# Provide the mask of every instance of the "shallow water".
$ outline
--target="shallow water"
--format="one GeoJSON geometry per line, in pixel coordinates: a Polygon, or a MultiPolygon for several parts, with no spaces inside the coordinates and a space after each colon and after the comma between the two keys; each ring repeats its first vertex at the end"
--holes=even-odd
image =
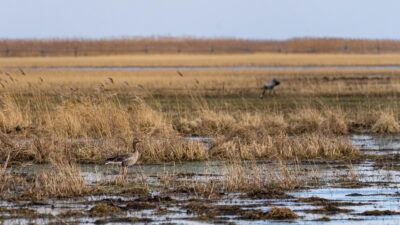
{"type": "Polygon", "coordinates": [[[388,154],[399,153],[400,147],[400,136],[398,135],[380,135],[360,134],[353,134],[348,136],[349,139],[352,144],[363,152],[370,154],[388,154]]]}
{"type": "MultiPolygon", "coordinates": [[[[240,193],[234,194],[228,194],[223,197],[206,203],[213,205],[240,205],[243,210],[252,210],[259,209],[267,213],[271,206],[287,207],[293,210],[301,218],[280,221],[272,220],[247,220],[239,219],[237,215],[218,216],[220,220],[237,224],[291,224],[355,224],[398,224],[400,220],[400,215],[371,216],[359,215],[364,212],[374,210],[400,212],[400,170],[377,167],[375,161],[369,160],[352,164],[334,161],[326,162],[321,160],[299,165],[293,162],[287,161],[287,169],[292,170],[296,167],[298,179],[304,180],[317,179],[324,182],[316,186],[310,185],[309,189],[289,192],[290,197],[282,199],[270,199],[266,198],[254,199],[239,198],[240,193]],[[307,198],[316,197],[327,199],[334,204],[338,204],[338,208],[351,210],[347,212],[332,213],[328,212],[322,213],[315,211],[324,205],[316,205],[312,202],[298,202],[298,198],[307,198]],[[346,186],[342,179],[348,179],[352,174],[357,178],[356,186],[346,186]],[[330,222],[313,221],[324,216],[330,217],[330,222]]],[[[114,201],[121,207],[137,198],[135,194],[125,196],[111,195],[104,195],[88,196],[66,199],[53,199],[47,200],[40,204],[31,204],[19,201],[12,202],[0,201],[0,208],[23,209],[31,209],[40,214],[47,216],[43,218],[6,218],[11,215],[6,212],[0,212],[0,215],[5,216],[2,220],[5,224],[27,224],[33,222],[38,224],[51,222],[82,223],[94,224],[111,217],[92,217],[87,215],[80,217],[62,217],[62,214],[74,210],[88,213],[99,201],[114,201]]],[[[146,180],[149,184],[156,185],[160,183],[160,176],[167,174],[173,174],[189,180],[219,179],[222,175],[228,172],[231,165],[221,161],[209,161],[207,162],[191,162],[135,165],[129,169],[129,180],[142,179],[146,180]]],[[[171,223],[176,224],[204,224],[216,222],[215,220],[205,221],[194,221],[189,219],[197,216],[186,211],[182,207],[190,196],[179,194],[170,195],[179,202],[158,203],[160,207],[167,209],[167,213],[158,215],[156,209],[126,211],[119,213],[117,217],[138,218],[146,218],[152,220],[151,224],[171,223]]],[[[358,135],[349,135],[349,140],[352,144],[368,154],[392,154],[400,149],[400,136],[358,135]]],[[[88,185],[96,185],[100,182],[111,181],[120,176],[120,168],[101,165],[85,164],[81,166],[83,178],[88,185]]],[[[245,166],[262,168],[268,171],[275,171],[278,164],[268,161],[258,161],[254,163],[244,163],[245,166]]],[[[21,170],[11,169],[15,172],[34,173],[44,169],[48,169],[49,165],[32,165],[21,170]]],[[[202,137],[200,138],[185,138],[190,140],[201,141],[207,144],[213,141],[210,137],[202,137]]],[[[153,190],[152,194],[157,196],[157,191],[153,190]]],[[[124,224],[116,221],[112,224],[124,224]]]]}

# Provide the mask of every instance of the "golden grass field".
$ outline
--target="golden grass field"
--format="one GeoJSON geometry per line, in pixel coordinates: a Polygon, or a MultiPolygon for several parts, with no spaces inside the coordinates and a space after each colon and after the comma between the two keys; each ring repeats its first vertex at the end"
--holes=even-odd
{"type": "Polygon", "coordinates": [[[21,149],[16,153],[11,151],[11,161],[24,161],[32,159],[36,162],[46,162],[56,155],[80,162],[100,162],[116,152],[126,151],[129,147],[129,140],[136,135],[149,140],[143,145],[146,150],[140,160],[148,162],[223,159],[267,159],[278,156],[284,158],[327,158],[358,157],[357,150],[343,140],[342,135],[362,130],[374,133],[400,133],[398,122],[398,94],[400,90],[399,69],[347,69],[333,68],[306,70],[285,69],[281,70],[197,70],[181,71],[181,76],[174,70],[144,71],[126,71],[122,70],[98,71],[46,70],[12,69],[8,67],[94,66],[137,65],[145,66],[232,65],[256,65],[260,63],[296,65],[323,65],[380,63],[386,66],[396,61],[398,55],[297,55],[255,54],[251,55],[159,55],[67,58],[63,57],[47,58],[17,58],[1,59],[0,64],[4,67],[0,75],[2,109],[0,113],[0,130],[8,137],[23,138],[27,137],[39,140],[28,145],[10,144],[8,148],[3,148],[5,157],[10,146],[21,149]],[[263,82],[275,78],[281,81],[274,94],[263,99],[258,98],[263,82]],[[199,143],[183,140],[181,136],[209,136],[215,138],[215,144],[208,152],[199,143]],[[67,139],[83,138],[84,144],[67,143],[67,139]],[[91,137],[100,140],[100,146],[90,144],[91,137]],[[288,136],[299,135],[294,139],[288,136]]]}
{"type": "Polygon", "coordinates": [[[4,57],[0,58],[0,68],[37,67],[127,67],[131,66],[138,67],[187,67],[191,66],[198,67],[213,67],[236,66],[340,66],[377,65],[398,65],[400,61],[400,55],[396,54],[293,54],[271,53],[255,53],[251,54],[218,54],[214,55],[210,54],[163,54],[141,55],[125,55],[103,56],[69,57],[8,57],[4,57]]]}

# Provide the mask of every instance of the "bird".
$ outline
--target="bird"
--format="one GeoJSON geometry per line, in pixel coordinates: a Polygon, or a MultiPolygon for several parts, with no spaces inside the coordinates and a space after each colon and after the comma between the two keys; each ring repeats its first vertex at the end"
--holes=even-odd
{"type": "Polygon", "coordinates": [[[21,74],[24,76],[26,75],[24,71],[20,68],[18,68],[21,74]]]}
{"type": "Polygon", "coordinates": [[[260,95],[259,98],[263,98],[265,94],[266,90],[269,90],[269,93],[271,93],[274,87],[279,85],[280,83],[279,81],[274,78],[274,79],[265,83],[264,82],[263,91],[260,95]]]}
{"type": "Polygon", "coordinates": [[[179,70],[175,71],[177,72],[179,76],[183,77],[183,72],[182,74],[179,70]]]}
{"type": "Polygon", "coordinates": [[[107,159],[105,164],[120,164],[122,167],[122,172],[124,177],[126,178],[128,169],[128,167],[134,165],[137,161],[140,155],[137,149],[136,148],[136,144],[142,142],[142,140],[138,138],[134,138],[133,141],[132,148],[133,146],[133,151],[129,153],[117,155],[107,159]]]}

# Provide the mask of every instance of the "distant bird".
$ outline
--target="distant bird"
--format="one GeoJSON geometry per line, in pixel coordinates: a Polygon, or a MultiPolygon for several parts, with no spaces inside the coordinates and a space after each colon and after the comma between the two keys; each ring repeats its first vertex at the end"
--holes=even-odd
{"type": "Polygon", "coordinates": [[[114,83],[114,82],[113,78],[109,77],[108,79],[113,85],[114,83]]]}
{"type": "Polygon", "coordinates": [[[20,68],[18,68],[21,74],[24,76],[26,75],[24,71],[20,68]]]}
{"type": "Polygon", "coordinates": [[[272,93],[274,87],[279,85],[281,83],[275,79],[272,80],[265,83],[264,82],[263,91],[260,95],[259,98],[263,98],[265,94],[266,90],[269,90],[269,94],[271,94],[271,91],[272,93]]]}
{"type": "Polygon", "coordinates": [[[144,90],[145,90],[144,86],[140,85],[142,84],[137,84],[136,87],[141,89],[144,90]]]}
{"type": "Polygon", "coordinates": [[[123,84],[124,85],[128,87],[129,85],[130,84],[126,81],[124,81],[123,84]]]}
{"type": "Polygon", "coordinates": [[[183,73],[182,73],[178,70],[177,69],[178,76],[179,74],[182,78],[183,77],[183,73]]]}
{"type": "Polygon", "coordinates": [[[117,155],[106,160],[106,165],[109,164],[118,164],[122,165],[122,172],[125,178],[127,175],[129,165],[130,166],[134,165],[137,161],[140,155],[137,149],[136,148],[136,144],[140,142],[142,142],[142,140],[137,138],[134,138],[133,141],[133,151],[129,153],[125,154],[117,155]]]}

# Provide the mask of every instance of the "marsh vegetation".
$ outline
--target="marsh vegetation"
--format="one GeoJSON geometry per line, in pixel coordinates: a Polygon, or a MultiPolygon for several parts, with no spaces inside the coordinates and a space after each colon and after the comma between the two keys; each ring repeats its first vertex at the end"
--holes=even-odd
{"type": "Polygon", "coordinates": [[[185,57],[181,55],[116,56],[110,62],[108,57],[87,57],[80,60],[64,58],[20,58],[0,59],[1,70],[0,75],[0,146],[2,167],[0,177],[3,220],[22,222],[21,218],[46,218],[46,222],[73,222],[86,220],[95,223],[113,223],[124,222],[159,223],[173,217],[172,221],[184,223],[189,220],[215,222],[242,222],[254,220],[315,221],[338,220],[337,214],[344,214],[354,219],[374,214],[396,216],[398,210],[383,206],[389,212],[372,212],[373,200],[361,198],[357,202],[340,199],[328,199],[323,191],[330,188],[345,189],[346,194],[364,194],[370,189],[376,192],[382,184],[388,188],[387,198],[395,197],[397,147],[377,154],[363,146],[367,141],[354,135],[396,135],[400,132],[398,98],[400,83],[398,69],[346,69],[334,68],[305,70],[231,70],[227,69],[182,71],[166,70],[150,71],[30,70],[29,67],[74,66],[125,66],[123,62],[151,66],[193,66],[256,65],[260,63],[274,64],[273,60],[307,66],[311,61],[325,65],[349,64],[354,65],[380,62],[384,65],[391,65],[397,59],[397,55],[321,55],[319,59],[313,55],[272,55],[255,54],[247,56],[240,55],[196,56],[185,57]],[[104,161],[111,156],[129,151],[133,136],[144,140],[138,148],[140,154],[139,165],[130,168],[128,179],[123,179],[116,168],[103,166],[104,161]],[[273,95],[258,98],[264,82],[276,78],[281,82],[273,95]],[[57,210],[51,212],[32,209],[36,207],[52,208],[52,203],[57,210]],[[306,188],[320,197],[306,199],[306,188]],[[84,210],[65,210],[65,203],[84,210]],[[358,207],[369,205],[362,211],[358,207]],[[143,217],[141,210],[147,210],[143,217]]]}

